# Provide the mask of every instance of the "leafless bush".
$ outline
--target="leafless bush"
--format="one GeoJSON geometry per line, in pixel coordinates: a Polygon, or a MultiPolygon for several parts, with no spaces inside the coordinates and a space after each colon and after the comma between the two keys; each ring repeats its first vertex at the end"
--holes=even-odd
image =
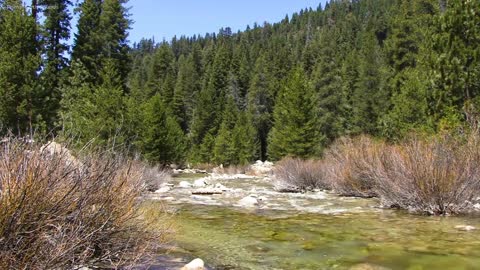
{"type": "Polygon", "coordinates": [[[332,188],[339,194],[345,196],[370,197],[375,196],[375,192],[374,188],[376,182],[374,170],[378,163],[379,152],[386,146],[383,142],[377,142],[366,136],[361,136],[356,138],[341,138],[334,143],[325,154],[325,165],[328,174],[327,178],[331,183],[332,188]]]}
{"type": "Polygon", "coordinates": [[[288,192],[297,191],[303,191],[310,190],[315,188],[328,189],[329,185],[326,178],[326,174],[323,161],[315,160],[304,160],[296,158],[284,158],[274,166],[274,171],[275,185],[278,190],[288,192]]]}
{"type": "Polygon", "coordinates": [[[141,171],[137,170],[128,160],[99,153],[76,157],[76,162],[72,162],[71,157],[60,153],[47,153],[35,144],[27,144],[14,139],[10,139],[0,147],[0,269],[73,269],[81,265],[87,266],[97,264],[119,266],[136,259],[154,249],[157,241],[161,243],[167,235],[167,231],[152,231],[148,224],[151,220],[142,216],[138,209],[141,186],[141,171]]]}
{"type": "Polygon", "coordinates": [[[212,169],[212,173],[221,174],[233,175],[238,174],[244,174],[249,170],[250,166],[248,165],[230,165],[226,167],[221,166],[212,169]]]}
{"type": "Polygon", "coordinates": [[[142,181],[144,184],[146,190],[151,191],[155,191],[159,189],[163,183],[168,183],[171,179],[171,172],[167,169],[163,168],[160,166],[153,166],[138,164],[142,169],[143,173],[142,174],[142,181]]]}
{"type": "Polygon", "coordinates": [[[375,168],[375,176],[377,183],[376,192],[380,197],[383,203],[388,206],[393,206],[413,211],[437,215],[453,214],[468,211],[472,205],[472,201],[480,194],[480,139],[477,134],[471,134],[465,140],[446,136],[441,136],[427,141],[413,138],[398,146],[391,146],[383,150],[381,157],[381,164],[375,168]]]}

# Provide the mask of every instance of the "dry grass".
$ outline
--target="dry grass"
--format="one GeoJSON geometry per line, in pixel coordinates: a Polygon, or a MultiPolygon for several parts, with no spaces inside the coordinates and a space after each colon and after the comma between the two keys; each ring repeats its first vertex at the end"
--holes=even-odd
{"type": "Polygon", "coordinates": [[[325,160],[328,177],[332,187],[336,193],[345,196],[370,197],[375,196],[375,186],[376,180],[373,170],[378,162],[379,153],[386,145],[382,142],[377,142],[366,136],[362,136],[355,138],[341,138],[334,143],[325,154],[325,160]]]}
{"type": "Polygon", "coordinates": [[[323,161],[315,160],[304,160],[296,158],[284,158],[274,166],[274,170],[275,186],[277,190],[287,192],[292,192],[305,191],[317,188],[324,189],[329,189],[329,184],[326,177],[326,173],[323,161]]]}
{"type": "Polygon", "coordinates": [[[156,248],[157,243],[162,241],[169,231],[154,231],[148,226],[149,220],[141,217],[138,209],[140,193],[143,185],[140,169],[121,157],[112,157],[108,155],[97,153],[75,158],[60,151],[47,151],[34,144],[27,144],[13,138],[0,145],[0,269],[74,269],[79,266],[101,265],[115,267],[127,264],[141,257],[156,248]]]}

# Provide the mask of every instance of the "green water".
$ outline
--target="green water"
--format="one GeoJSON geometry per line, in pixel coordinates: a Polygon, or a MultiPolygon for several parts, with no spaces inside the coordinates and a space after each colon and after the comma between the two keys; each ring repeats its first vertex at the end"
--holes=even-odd
{"type": "Polygon", "coordinates": [[[194,256],[202,258],[216,269],[379,269],[383,267],[390,269],[480,269],[480,233],[476,231],[460,231],[454,228],[458,224],[480,225],[478,220],[470,218],[459,218],[419,217],[392,211],[335,215],[304,214],[269,212],[248,212],[219,207],[192,205],[185,205],[178,209],[176,218],[179,228],[177,238],[178,244],[194,256]]]}
{"type": "MultiPolygon", "coordinates": [[[[218,182],[234,189],[221,195],[199,197],[191,194],[191,189],[175,188],[181,178],[173,180],[175,187],[166,193],[156,194],[153,198],[167,204],[175,213],[173,217],[178,228],[175,243],[187,258],[201,257],[212,269],[349,269],[353,270],[382,269],[408,269],[412,270],[429,269],[480,269],[480,217],[435,217],[419,216],[396,210],[380,210],[376,200],[345,198],[319,191],[305,194],[288,194],[275,192],[268,179],[209,180],[212,184],[218,182]],[[255,207],[240,207],[236,204],[241,198],[253,193],[263,197],[262,203],[255,207]],[[471,231],[462,231],[454,227],[459,225],[470,225],[479,229],[471,231]]],[[[193,182],[196,177],[187,180],[193,182]]]]}

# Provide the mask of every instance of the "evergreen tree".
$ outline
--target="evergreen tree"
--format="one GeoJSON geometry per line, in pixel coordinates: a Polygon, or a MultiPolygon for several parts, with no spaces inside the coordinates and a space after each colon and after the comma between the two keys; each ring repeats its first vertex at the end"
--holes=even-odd
{"type": "Polygon", "coordinates": [[[269,140],[268,153],[270,158],[277,160],[287,155],[304,158],[312,157],[319,154],[321,150],[321,143],[323,139],[319,132],[317,104],[317,98],[312,88],[308,83],[303,70],[300,66],[291,71],[291,73],[287,78],[284,86],[277,95],[274,111],[274,124],[269,135],[269,140]]]}
{"type": "Polygon", "coordinates": [[[42,73],[42,84],[44,93],[43,97],[45,106],[44,111],[44,118],[47,122],[49,127],[53,126],[60,104],[60,82],[64,74],[62,73],[68,64],[67,54],[69,47],[67,43],[70,36],[70,23],[71,17],[69,9],[72,4],[70,0],[41,0],[39,4],[43,7],[45,20],[43,27],[44,31],[43,35],[43,39],[45,54],[45,60],[44,69],[42,73]]]}
{"type": "MultiPolygon", "coordinates": [[[[463,0],[459,1],[449,1],[446,12],[440,15],[436,30],[433,36],[433,41],[432,48],[434,53],[432,61],[433,65],[434,91],[432,96],[432,100],[434,104],[432,111],[440,126],[452,126],[449,119],[472,120],[479,110],[480,76],[480,25],[479,0],[463,0]]],[[[453,123],[453,127],[460,124],[461,123],[453,123]]]]}
{"type": "Polygon", "coordinates": [[[143,119],[143,123],[137,144],[143,155],[147,160],[153,163],[160,163],[166,165],[168,164],[182,162],[185,157],[186,144],[183,132],[174,118],[169,115],[166,107],[159,94],[155,94],[145,105],[143,119]]]}
{"type": "Polygon", "coordinates": [[[335,46],[330,42],[326,41],[329,35],[327,31],[322,38],[323,40],[321,48],[319,60],[315,66],[312,77],[313,85],[318,95],[319,101],[319,118],[320,130],[322,134],[326,138],[325,143],[328,144],[345,133],[346,111],[346,95],[343,91],[342,84],[340,61],[336,57],[334,50],[335,46]]]}
{"type": "Polygon", "coordinates": [[[128,18],[129,14],[127,9],[125,6],[129,0],[103,0],[101,7],[101,12],[99,22],[99,27],[98,32],[101,36],[102,51],[101,56],[105,59],[110,59],[107,61],[112,61],[119,73],[122,84],[123,90],[126,90],[125,86],[131,63],[129,55],[128,36],[128,32],[131,22],[128,18]]]}
{"type": "Polygon", "coordinates": [[[267,65],[268,65],[264,56],[260,56],[256,62],[250,87],[248,93],[248,110],[253,117],[253,123],[256,129],[256,131],[260,148],[260,157],[263,161],[267,159],[267,155],[268,133],[269,133],[273,122],[272,115],[275,95],[273,88],[273,77],[267,65]]]}
{"type": "Polygon", "coordinates": [[[258,156],[258,144],[256,130],[253,124],[253,120],[251,115],[247,112],[240,112],[234,127],[232,131],[233,148],[235,151],[234,159],[232,161],[233,164],[237,164],[244,165],[249,164],[255,160],[258,156]]]}
{"type": "Polygon", "coordinates": [[[107,62],[100,74],[102,84],[94,88],[83,80],[89,75],[87,69],[83,67],[81,63],[74,62],[74,67],[72,81],[71,85],[64,90],[64,97],[62,101],[62,124],[65,136],[72,136],[78,140],[79,145],[84,145],[88,142],[91,142],[98,146],[104,147],[108,147],[125,143],[125,108],[121,78],[120,73],[116,70],[114,62],[107,62]]]}
{"type": "Polygon", "coordinates": [[[358,70],[358,79],[356,83],[352,99],[353,111],[353,119],[354,127],[353,132],[358,134],[363,133],[374,135],[378,134],[379,130],[379,120],[388,110],[391,104],[389,104],[391,96],[385,84],[385,77],[384,72],[383,59],[378,42],[374,34],[370,32],[365,32],[362,38],[363,47],[360,51],[358,70]]]}
{"type": "Polygon", "coordinates": [[[186,58],[182,55],[178,61],[179,69],[177,79],[174,90],[172,109],[177,121],[185,132],[187,132],[191,120],[191,116],[193,112],[194,98],[198,93],[200,86],[199,82],[200,76],[196,71],[193,55],[191,55],[186,58]]]}
{"type": "Polygon", "coordinates": [[[10,130],[16,134],[23,134],[42,127],[44,122],[41,116],[41,112],[43,104],[40,103],[39,98],[38,76],[37,72],[40,67],[40,55],[38,51],[37,32],[37,26],[34,18],[28,13],[21,0],[6,0],[1,3],[0,10],[0,125],[0,131],[10,130]]]}
{"type": "Polygon", "coordinates": [[[160,94],[165,104],[169,105],[173,98],[174,90],[171,84],[175,71],[174,66],[175,61],[175,57],[171,48],[167,43],[163,43],[156,51],[152,58],[148,72],[148,79],[147,83],[148,93],[148,98],[158,93],[160,94]]]}
{"type": "Polygon", "coordinates": [[[224,111],[222,117],[222,122],[220,128],[216,137],[214,146],[213,151],[214,160],[217,164],[221,164],[228,165],[235,164],[237,152],[238,149],[235,149],[234,142],[232,135],[232,131],[234,128],[237,121],[238,115],[238,109],[236,104],[232,95],[228,95],[224,111]]]}
{"type": "Polygon", "coordinates": [[[101,64],[102,60],[100,56],[102,52],[102,46],[100,26],[101,0],[85,0],[78,9],[79,14],[80,13],[77,25],[77,32],[74,38],[74,43],[72,53],[72,61],[80,62],[88,72],[88,76],[86,80],[91,83],[98,83],[98,77],[97,73],[101,68],[101,64]]]}

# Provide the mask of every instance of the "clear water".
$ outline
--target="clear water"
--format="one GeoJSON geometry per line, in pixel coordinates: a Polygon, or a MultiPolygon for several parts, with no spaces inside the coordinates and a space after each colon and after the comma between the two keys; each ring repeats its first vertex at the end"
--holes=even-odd
{"type": "Polygon", "coordinates": [[[175,213],[174,218],[178,228],[176,239],[176,244],[192,257],[201,257],[212,269],[391,269],[480,269],[480,230],[462,231],[454,227],[458,225],[469,225],[480,228],[480,219],[473,217],[434,217],[418,216],[395,210],[381,210],[375,207],[377,202],[373,200],[346,199],[319,192],[312,194],[297,195],[276,193],[267,183],[257,180],[229,180],[221,183],[238,189],[230,194],[217,195],[207,199],[198,199],[185,190],[174,189],[167,194],[157,195],[157,199],[170,198],[166,200],[175,213]],[[245,208],[235,206],[235,201],[243,196],[252,192],[252,186],[264,199],[263,203],[257,207],[245,208]],[[215,201],[207,204],[203,201],[215,201]]]}

